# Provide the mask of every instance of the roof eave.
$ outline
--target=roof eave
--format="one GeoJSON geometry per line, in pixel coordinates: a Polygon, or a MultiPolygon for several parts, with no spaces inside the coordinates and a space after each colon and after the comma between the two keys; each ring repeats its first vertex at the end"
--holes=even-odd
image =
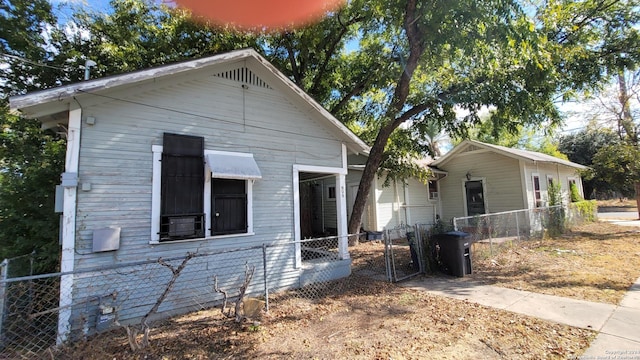
{"type": "Polygon", "coordinates": [[[124,85],[132,84],[157,77],[168,75],[175,75],[183,72],[208,66],[220,63],[243,59],[247,57],[255,57],[259,56],[255,50],[251,49],[242,49],[234,51],[200,59],[186,61],[112,76],[80,82],[50,89],[38,91],[22,95],[14,96],[9,99],[10,105],[10,110],[13,112],[19,111],[26,116],[31,116],[30,108],[53,102],[62,101],[71,98],[80,92],[92,92],[104,90],[124,85]]]}

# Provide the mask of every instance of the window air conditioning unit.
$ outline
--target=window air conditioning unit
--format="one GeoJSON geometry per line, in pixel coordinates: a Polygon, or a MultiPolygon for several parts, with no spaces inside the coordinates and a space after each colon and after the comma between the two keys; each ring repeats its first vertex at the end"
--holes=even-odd
{"type": "Polygon", "coordinates": [[[433,200],[438,200],[439,198],[439,193],[437,192],[431,192],[430,195],[430,199],[433,200]]]}
{"type": "Polygon", "coordinates": [[[192,236],[196,235],[195,217],[173,217],[169,219],[169,236],[173,237],[184,236],[192,236]]]}

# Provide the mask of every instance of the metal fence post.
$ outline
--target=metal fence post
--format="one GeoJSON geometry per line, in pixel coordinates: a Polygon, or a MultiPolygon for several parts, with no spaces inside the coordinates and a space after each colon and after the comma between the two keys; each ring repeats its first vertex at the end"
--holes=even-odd
{"type": "Polygon", "coordinates": [[[419,226],[417,223],[413,225],[414,231],[414,236],[415,250],[417,254],[419,273],[423,273],[423,266],[424,268],[423,261],[423,253],[421,249],[421,238],[419,233],[420,231],[419,226]]]}
{"type": "Polygon", "coordinates": [[[267,269],[267,248],[266,244],[263,243],[262,249],[263,251],[263,269],[264,283],[265,305],[265,311],[268,312],[269,310],[269,292],[268,288],[267,269]]]}
{"type": "Polygon", "coordinates": [[[393,281],[391,266],[391,252],[389,242],[390,244],[390,239],[389,230],[385,229],[384,232],[383,238],[384,242],[384,253],[386,270],[387,280],[391,282],[393,281]]]}
{"type": "Polygon", "coordinates": [[[491,221],[490,217],[487,216],[483,218],[486,219],[485,224],[486,224],[487,234],[489,238],[490,250],[490,256],[493,256],[493,237],[491,233],[492,232],[491,229],[490,221],[491,221]]]}
{"type": "Polygon", "coordinates": [[[518,241],[520,241],[520,235],[519,222],[519,218],[518,213],[515,213],[516,221],[517,238],[518,241]]]}
{"type": "Polygon", "coordinates": [[[5,311],[4,307],[5,303],[6,291],[6,283],[8,271],[8,259],[4,259],[0,265],[0,345],[4,346],[4,342],[5,336],[3,330],[4,319],[5,311]]]}

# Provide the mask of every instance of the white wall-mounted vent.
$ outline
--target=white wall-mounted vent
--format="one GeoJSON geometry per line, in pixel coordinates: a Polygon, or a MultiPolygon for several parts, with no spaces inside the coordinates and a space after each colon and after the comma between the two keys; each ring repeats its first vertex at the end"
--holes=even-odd
{"type": "Polygon", "coordinates": [[[255,86],[269,89],[273,89],[269,85],[256,75],[249,69],[245,67],[235,69],[215,74],[214,76],[243,83],[250,86],[255,86]]]}

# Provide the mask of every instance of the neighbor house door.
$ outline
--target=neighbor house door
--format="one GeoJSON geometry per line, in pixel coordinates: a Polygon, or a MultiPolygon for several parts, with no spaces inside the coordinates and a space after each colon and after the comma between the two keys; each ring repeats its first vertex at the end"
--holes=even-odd
{"type": "Polygon", "coordinates": [[[483,214],[485,213],[485,206],[483,188],[483,184],[481,180],[475,181],[469,181],[465,182],[466,197],[467,211],[467,216],[473,216],[483,214]]]}

